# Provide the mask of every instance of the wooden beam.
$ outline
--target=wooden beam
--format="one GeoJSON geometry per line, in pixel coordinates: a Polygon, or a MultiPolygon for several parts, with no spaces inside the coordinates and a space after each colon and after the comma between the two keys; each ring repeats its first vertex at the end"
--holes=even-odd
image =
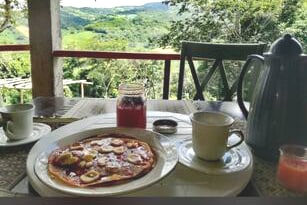
{"type": "Polygon", "coordinates": [[[53,50],[61,49],[60,13],[60,0],[28,0],[28,14],[29,24],[31,64],[32,80],[32,90],[33,98],[40,96],[63,96],[63,82],[62,59],[53,56],[53,50]]]}
{"type": "Polygon", "coordinates": [[[116,59],[130,59],[149,60],[180,60],[180,54],[172,53],[154,53],[134,52],[119,52],[91,51],[83,51],[73,50],[75,51],[69,50],[55,50],[53,53],[54,56],[59,57],[76,57],[80,58],[82,57],[91,58],[95,58],[116,59]]]}
{"type": "Polygon", "coordinates": [[[84,98],[84,85],[81,81],[80,87],[81,91],[81,98],[84,98]]]}
{"type": "Polygon", "coordinates": [[[21,44],[19,45],[0,45],[0,50],[1,52],[6,51],[26,51],[30,50],[30,46],[26,44],[21,44]]]}
{"type": "Polygon", "coordinates": [[[169,60],[165,60],[164,67],[164,76],[163,80],[164,78],[163,87],[163,99],[169,99],[169,95],[170,79],[171,63],[171,61],[169,60]]]}

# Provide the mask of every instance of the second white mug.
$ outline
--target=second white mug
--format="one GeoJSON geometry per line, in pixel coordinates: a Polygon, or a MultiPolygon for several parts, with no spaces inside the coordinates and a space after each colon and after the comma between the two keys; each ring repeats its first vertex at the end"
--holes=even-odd
{"type": "Polygon", "coordinates": [[[33,128],[33,120],[34,106],[31,104],[17,104],[13,105],[10,105],[0,108],[0,112],[2,117],[3,124],[3,128],[6,136],[11,140],[20,140],[28,137],[32,134],[33,128]]]}

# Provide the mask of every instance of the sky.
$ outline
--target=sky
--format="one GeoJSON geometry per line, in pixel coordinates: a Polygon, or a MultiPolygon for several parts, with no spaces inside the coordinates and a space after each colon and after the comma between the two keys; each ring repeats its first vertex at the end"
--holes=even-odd
{"type": "Polygon", "coordinates": [[[143,5],[147,3],[154,2],[161,2],[164,0],[95,0],[62,0],[61,3],[62,6],[84,7],[106,8],[110,8],[120,6],[139,6],[143,5]]]}

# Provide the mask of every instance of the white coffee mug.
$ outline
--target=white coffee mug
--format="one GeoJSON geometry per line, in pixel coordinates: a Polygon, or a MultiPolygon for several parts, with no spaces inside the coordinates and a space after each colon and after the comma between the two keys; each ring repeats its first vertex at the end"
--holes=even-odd
{"type": "Polygon", "coordinates": [[[14,105],[10,105],[0,108],[0,112],[2,117],[3,125],[3,129],[6,136],[11,140],[19,140],[24,139],[28,137],[32,134],[33,126],[33,122],[34,106],[31,104],[16,104],[14,105]]]}
{"type": "Polygon", "coordinates": [[[196,155],[200,158],[207,160],[218,160],[230,149],[239,145],[243,142],[244,138],[242,131],[238,130],[230,130],[230,126],[234,123],[234,119],[226,114],[214,112],[197,112],[191,114],[190,117],[192,124],[192,143],[193,149],[196,155]],[[240,138],[238,142],[232,145],[228,146],[228,140],[229,136],[234,133],[237,133],[240,138]]]}

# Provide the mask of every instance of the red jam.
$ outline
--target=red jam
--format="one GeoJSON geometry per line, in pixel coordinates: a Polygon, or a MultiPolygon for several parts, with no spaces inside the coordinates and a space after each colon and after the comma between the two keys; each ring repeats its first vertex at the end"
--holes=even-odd
{"type": "Polygon", "coordinates": [[[300,192],[307,192],[307,161],[303,161],[286,157],[281,157],[279,163],[277,174],[277,177],[280,183],[284,186],[292,190],[300,192]]]}
{"type": "Polygon", "coordinates": [[[277,173],[277,179],[279,183],[285,187],[294,191],[300,192],[303,193],[307,193],[307,148],[303,147],[304,146],[289,145],[285,145],[280,148],[281,155],[280,156],[277,173]]]}
{"type": "Polygon", "coordinates": [[[143,87],[141,87],[138,85],[121,85],[120,88],[120,95],[117,102],[117,111],[116,109],[117,117],[117,126],[120,127],[133,127],[146,129],[146,101],[144,95],[143,87]]]}

